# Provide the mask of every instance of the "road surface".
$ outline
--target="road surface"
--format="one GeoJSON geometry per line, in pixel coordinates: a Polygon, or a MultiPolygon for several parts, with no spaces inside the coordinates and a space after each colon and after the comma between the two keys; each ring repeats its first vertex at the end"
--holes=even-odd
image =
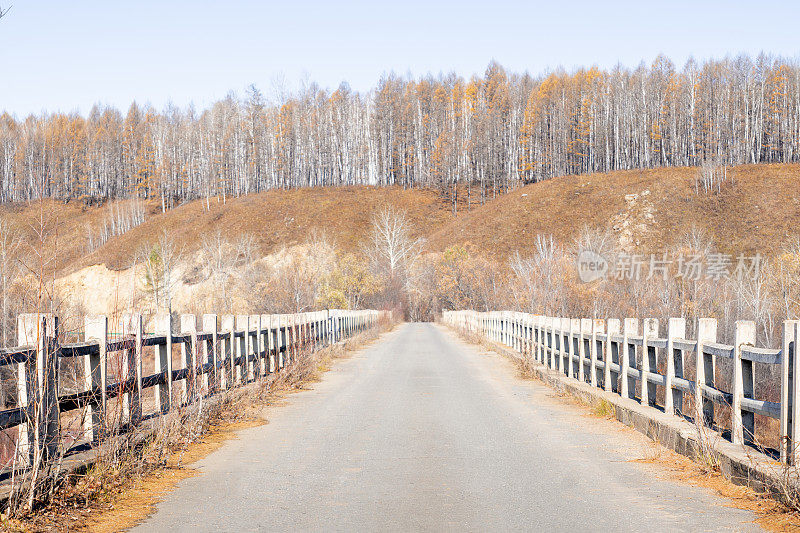
{"type": "Polygon", "coordinates": [[[639,434],[595,418],[557,398],[543,384],[518,379],[510,361],[459,340],[443,328],[430,324],[403,324],[370,347],[339,363],[311,390],[290,396],[288,405],[270,409],[268,425],[243,430],[239,437],[196,464],[203,474],[183,480],[137,531],[497,531],[520,530],[553,531],[755,531],[754,514],[724,506],[726,501],[707,490],[671,480],[658,466],[634,461],[652,454],[653,447],[639,434]]]}

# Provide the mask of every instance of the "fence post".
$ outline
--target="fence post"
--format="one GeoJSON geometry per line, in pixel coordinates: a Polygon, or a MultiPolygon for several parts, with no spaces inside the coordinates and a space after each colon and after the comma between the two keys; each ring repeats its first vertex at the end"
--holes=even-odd
{"type": "Polygon", "coordinates": [[[184,314],[180,316],[181,324],[181,334],[190,336],[188,347],[186,341],[181,342],[181,363],[186,372],[186,376],[183,382],[181,392],[182,403],[186,404],[193,400],[197,394],[197,356],[198,352],[197,333],[197,321],[194,314],[184,314]]]}
{"type": "Polygon", "coordinates": [[[786,464],[795,464],[797,453],[795,438],[798,418],[795,414],[795,407],[797,395],[797,381],[795,377],[798,367],[798,355],[797,344],[800,322],[795,320],[788,320],[783,323],[781,373],[781,403],[780,422],[781,438],[780,451],[781,461],[786,464]]]}
{"type": "Polygon", "coordinates": [[[580,319],[561,319],[562,330],[566,329],[566,333],[562,338],[562,346],[561,351],[562,365],[564,365],[563,361],[566,356],[566,363],[562,370],[566,369],[565,374],[569,377],[574,378],[576,373],[574,357],[577,353],[575,340],[575,335],[580,332],[580,319]]]}
{"type": "Polygon", "coordinates": [[[625,318],[623,326],[623,341],[620,352],[621,370],[622,379],[621,380],[621,397],[635,399],[635,377],[629,376],[630,363],[633,362],[635,369],[636,355],[636,347],[629,338],[635,336],[638,331],[638,320],[634,318],[625,318]]]}
{"type": "Polygon", "coordinates": [[[107,360],[108,320],[106,316],[87,316],[84,320],[84,337],[87,342],[96,342],[98,346],[98,353],[87,356],[84,362],[84,386],[86,391],[96,391],[87,405],[87,411],[84,423],[84,429],[86,436],[92,443],[98,444],[105,434],[105,417],[107,402],[107,360]]]}
{"type": "Polygon", "coordinates": [[[539,315],[537,318],[537,322],[538,340],[539,362],[543,365],[547,366],[546,337],[546,325],[547,321],[546,317],[539,315]]]}
{"type": "Polygon", "coordinates": [[[556,333],[557,329],[560,324],[560,319],[551,316],[548,320],[548,328],[549,352],[548,356],[549,362],[549,367],[554,370],[558,371],[557,361],[560,357],[560,354],[556,350],[556,333]]]}
{"type": "Polygon", "coordinates": [[[165,335],[165,342],[157,345],[158,352],[155,356],[155,371],[158,373],[163,373],[164,377],[161,383],[155,390],[156,404],[162,413],[166,413],[170,410],[172,394],[172,339],[171,335],[172,327],[172,318],[170,313],[156,315],[153,322],[155,335],[165,335]]]}
{"type": "Polygon", "coordinates": [[[202,318],[202,328],[205,333],[210,333],[212,337],[205,342],[204,359],[204,363],[211,363],[211,369],[210,373],[204,373],[203,381],[203,385],[209,394],[218,391],[220,385],[218,363],[218,318],[216,314],[204,314],[202,318]]]}
{"type": "MultiPolygon", "coordinates": [[[[580,328],[578,334],[578,350],[579,374],[578,379],[582,382],[586,382],[586,364],[589,360],[591,349],[590,345],[591,341],[592,322],[591,319],[585,318],[580,320],[580,328]],[[587,354],[587,345],[589,345],[589,349],[587,354]]],[[[590,374],[592,371],[590,368],[590,374]]]]}
{"type": "Polygon", "coordinates": [[[249,323],[250,327],[254,332],[251,337],[253,357],[252,369],[253,379],[257,379],[263,375],[262,369],[263,341],[261,319],[261,314],[254,314],[250,316],[249,323]]]}
{"type": "Polygon", "coordinates": [[[529,358],[534,359],[534,318],[531,314],[526,314],[525,317],[526,345],[526,353],[529,358]]]}
{"type": "Polygon", "coordinates": [[[607,319],[607,332],[604,356],[605,365],[604,366],[604,390],[614,392],[618,392],[619,388],[618,382],[619,372],[612,372],[612,364],[620,365],[619,348],[618,343],[612,341],[612,336],[617,336],[620,332],[620,319],[607,319]]]}
{"type": "Polygon", "coordinates": [[[237,315],[235,322],[237,333],[241,333],[241,337],[237,337],[236,344],[236,358],[238,361],[236,383],[241,384],[249,382],[251,377],[249,351],[250,341],[249,343],[250,333],[249,315],[237,315]]]}
{"type": "Polygon", "coordinates": [[[134,426],[142,421],[142,404],[141,400],[142,392],[142,345],[143,329],[142,316],[136,313],[123,315],[120,326],[120,332],[122,336],[133,335],[133,347],[125,350],[125,358],[123,362],[126,372],[124,377],[126,381],[133,379],[133,386],[123,395],[123,406],[127,413],[127,418],[134,426]]]}
{"type": "MultiPolygon", "coordinates": [[[[592,326],[590,350],[590,382],[591,386],[596,387],[598,386],[598,375],[600,371],[598,363],[599,356],[603,354],[602,344],[598,337],[598,336],[603,334],[605,329],[605,322],[601,319],[594,319],[592,322],[592,326]]],[[[600,376],[603,379],[604,374],[600,376]]]]}
{"type": "Polygon", "coordinates": [[[287,353],[289,349],[289,344],[287,320],[288,315],[280,314],[275,317],[278,321],[277,334],[278,332],[278,342],[277,347],[278,351],[277,362],[277,370],[281,370],[284,366],[287,353]]]}
{"type": "Polygon", "coordinates": [[[683,412],[683,390],[673,386],[673,379],[676,377],[683,378],[683,351],[675,348],[675,339],[685,339],[686,333],[686,322],[684,318],[669,318],[667,330],[666,365],[665,386],[665,412],[672,415],[683,412]]]}
{"type": "Polygon", "coordinates": [[[261,376],[265,378],[270,371],[270,356],[271,358],[270,346],[271,328],[270,315],[266,314],[261,314],[259,318],[260,322],[260,330],[259,337],[262,360],[261,363],[261,376]]]}
{"type": "Polygon", "coordinates": [[[277,347],[276,332],[276,326],[275,315],[262,315],[262,324],[266,324],[267,330],[267,335],[266,346],[267,350],[266,369],[267,374],[275,372],[275,363],[276,359],[275,355],[275,351],[277,347]]]}
{"type": "Polygon", "coordinates": [[[700,425],[712,426],[714,419],[714,407],[713,400],[705,397],[703,390],[705,386],[713,386],[715,382],[715,361],[713,355],[705,354],[703,347],[706,342],[716,342],[717,332],[717,320],[710,318],[699,318],[697,328],[697,342],[696,397],[695,402],[697,411],[696,416],[700,425]]]}
{"type": "Polygon", "coordinates": [[[224,347],[221,352],[222,363],[223,372],[221,373],[222,385],[225,389],[229,389],[235,386],[236,367],[235,360],[235,320],[234,315],[227,314],[221,316],[221,328],[222,332],[225,336],[222,345],[224,347]]]}
{"type": "Polygon", "coordinates": [[[35,350],[19,374],[19,391],[25,393],[20,395],[19,402],[23,406],[22,396],[25,396],[26,417],[27,423],[19,425],[18,450],[22,461],[26,464],[33,459],[37,449],[42,455],[42,460],[55,456],[59,443],[59,409],[57,393],[58,338],[59,330],[58,318],[52,314],[26,313],[18,316],[18,345],[32,345],[35,350]]]}
{"type": "Polygon", "coordinates": [[[754,435],[754,413],[742,410],[742,398],[752,398],[754,390],[753,362],[742,358],[742,346],[755,346],[756,332],[755,322],[739,320],[735,324],[734,349],[733,391],[731,422],[731,429],[732,443],[737,444],[752,443],[754,435]]]}
{"type": "Polygon", "coordinates": [[[567,318],[561,318],[556,320],[556,326],[558,329],[558,340],[559,344],[558,361],[558,370],[562,373],[567,374],[567,362],[566,360],[568,347],[571,326],[571,320],[567,318]]]}
{"type": "Polygon", "coordinates": [[[656,400],[657,385],[649,381],[649,375],[651,371],[657,370],[657,352],[655,347],[651,345],[650,340],[658,337],[659,325],[659,321],[654,318],[649,318],[644,320],[643,326],[642,343],[642,358],[641,379],[641,401],[642,405],[646,405],[655,406],[656,400]]]}

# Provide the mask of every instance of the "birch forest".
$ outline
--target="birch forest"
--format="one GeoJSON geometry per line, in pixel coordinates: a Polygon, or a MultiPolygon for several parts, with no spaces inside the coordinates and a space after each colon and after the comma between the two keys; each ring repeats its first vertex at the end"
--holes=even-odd
{"type": "Polygon", "coordinates": [[[451,74],[412,79],[392,74],[383,76],[369,93],[354,92],[345,82],[332,92],[312,83],[289,95],[268,99],[254,85],[240,96],[233,94],[203,110],[170,106],[160,111],[134,102],[126,111],[97,105],[87,115],[56,113],[24,117],[0,115],[0,202],[40,198],[139,198],[161,202],[163,210],[187,199],[236,196],[274,188],[355,185],[392,185],[436,188],[456,205],[473,205],[519,185],[568,174],[657,167],[797,161],[800,144],[800,65],[795,61],[763,55],[756,58],[742,56],[701,63],[691,60],[679,69],[666,56],[635,68],[562,70],[536,76],[509,72],[492,61],[482,75],[467,79],[451,74]]]}

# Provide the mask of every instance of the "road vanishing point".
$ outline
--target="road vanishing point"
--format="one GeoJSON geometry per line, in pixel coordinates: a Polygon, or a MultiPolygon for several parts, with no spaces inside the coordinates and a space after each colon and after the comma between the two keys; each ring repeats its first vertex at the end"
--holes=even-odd
{"type": "Polygon", "coordinates": [[[312,389],[289,396],[287,405],[269,409],[269,424],[240,431],[237,438],[195,464],[201,474],[181,481],[137,531],[758,531],[753,513],[726,506],[727,501],[706,489],[675,480],[662,467],[645,460],[654,448],[642,435],[587,414],[586,410],[560,400],[551,389],[536,381],[519,379],[514,364],[501,356],[466,343],[439,325],[417,323],[401,325],[369,346],[340,361],[312,389]]]}

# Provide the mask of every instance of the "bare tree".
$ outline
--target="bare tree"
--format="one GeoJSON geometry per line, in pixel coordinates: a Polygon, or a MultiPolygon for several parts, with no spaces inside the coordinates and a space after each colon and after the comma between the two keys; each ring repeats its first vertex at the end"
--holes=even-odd
{"type": "Polygon", "coordinates": [[[19,265],[16,255],[20,247],[21,241],[17,232],[3,219],[0,223],[0,311],[2,314],[2,338],[3,346],[7,346],[10,326],[9,321],[9,283],[16,275],[19,270],[19,265]]]}
{"type": "Polygon", "coordinates": [[[395,208],[390,206],[383,209],[373,217],[369,243],[365,251],[377,269],[391,279],[404,275],[406,271],[414,262],[420,253],[425,240],[413,237],[411,225],[404,211],[395,208]]]}
{"type": "Polygon", "coordinates": [[[177,266],[182,254],[165,229],[157,243],[151,247],[143,249],[140,253],[145,272],[145,287],[151,294],[155,308],[164,308],[171,313],[173,292],[174,288],[178,281],[177,266]]]}

